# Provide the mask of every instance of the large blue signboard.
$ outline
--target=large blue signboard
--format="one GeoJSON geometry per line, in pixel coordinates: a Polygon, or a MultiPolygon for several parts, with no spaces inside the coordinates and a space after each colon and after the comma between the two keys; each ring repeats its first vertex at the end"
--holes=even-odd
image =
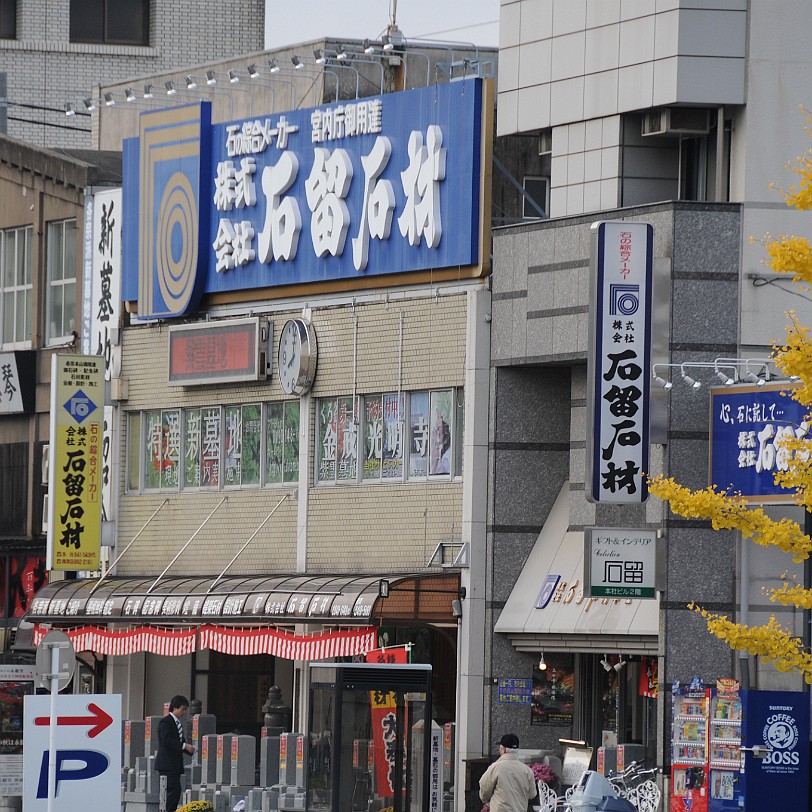
{"type": "Polygon", "coordinates": [[[141,114],[139,137],[124,143],[123,299],[137,302],[140,318],[172,318],[192,311],[201,295],[316,282],[332,282],[408,272],[479,264],[482,115],[482,80],[473,79],[211,126],[209,102],[141,114]]]}
{"type": "Polygon", "coordinates": [[[774,480],[775,471],[786,470],[791,453],[781,447],[780,440],[785,437],[806,437],[809,431],[805,407],[788,395],[791,384],[784,383],[761,386],[739,386],[728,388],[712,388],[711,393],[711,482],[720,489],[739,493],[748,500],[767,503],[792,503],[794,491],[780,487],[774,480]]]}

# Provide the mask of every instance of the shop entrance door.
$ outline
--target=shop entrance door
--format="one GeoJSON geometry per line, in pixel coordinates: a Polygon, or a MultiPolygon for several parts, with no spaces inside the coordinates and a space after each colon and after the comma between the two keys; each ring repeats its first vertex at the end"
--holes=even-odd
{"type": "Polygon", "coordinates": [[[307,782],[308,810],[315,812],[365,812],[369,810],[390,809],[394,812],[427,812],[433,808],[429,798],[442,798],[441,775],[430,770],[432,741],[431,698],[431,665],[389,666],[316,664],[311,666],[309,749],[307,782]]]}

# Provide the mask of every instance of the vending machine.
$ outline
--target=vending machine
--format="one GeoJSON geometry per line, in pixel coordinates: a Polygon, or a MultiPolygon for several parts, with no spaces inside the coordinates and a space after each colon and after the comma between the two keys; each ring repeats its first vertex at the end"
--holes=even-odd
{"type": "Polygon", "coordinates": [[[713,688],[705,686],[695,677],[688,685],[674,683],[672,687],[672,747],[671,812],[764,812],[768,810],[809,810],[809,695],[800,692],[740,691],[738,682],[731,679],[720,679],[713,688]]]}
{"type": "Polygon", "coordinates": [[[709,711],[711,690],[705,687],[699,678],[695,677],[687,684],[676,682],[672,684],[672,758],[671,781],[671,812],[708,812],[708,799],[707,782],[709,711]]]}
{"type": "Polygon", "coordinates": [[[740,809],[740,788],[742,717],[742,702],[739,692],[739,683],[732,679],[719,679],[711,696],[709,726],[709,761],[708,765],[709,781],[709,812],[732,812],[740,809]]]}

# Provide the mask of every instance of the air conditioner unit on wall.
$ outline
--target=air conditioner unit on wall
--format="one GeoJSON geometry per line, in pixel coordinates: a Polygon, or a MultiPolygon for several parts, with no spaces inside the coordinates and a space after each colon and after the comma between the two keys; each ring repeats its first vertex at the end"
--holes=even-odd
{"type": "Polygon", "coordinates": [[[646,136],[665,136],[700,135],[709,133],[709,113],[707,109],[701,108],[663,108],[644,112],[642,122],[642,128],[641,135],[646,136]]]}

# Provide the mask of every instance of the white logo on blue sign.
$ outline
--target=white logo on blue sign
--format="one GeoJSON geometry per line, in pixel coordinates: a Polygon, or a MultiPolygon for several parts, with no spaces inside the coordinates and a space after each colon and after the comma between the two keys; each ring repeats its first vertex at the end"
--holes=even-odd
{"type": "Polygon", "coordinates": [[[81,389],[74,393],[64,405],[64,407],[74,420],[80,424],[97,408],[92,399],[85,395],[81,389]]]}

